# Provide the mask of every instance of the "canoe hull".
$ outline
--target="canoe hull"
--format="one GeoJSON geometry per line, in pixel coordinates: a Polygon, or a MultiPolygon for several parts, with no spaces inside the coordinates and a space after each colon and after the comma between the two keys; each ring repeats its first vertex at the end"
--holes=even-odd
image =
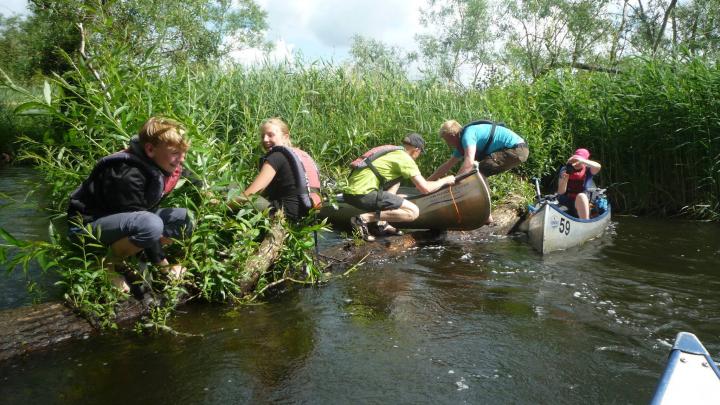
{"type": "Polygon", "coordinates": [[[686,332],[679,332],[670,354],[666,367],[660,380],[651,404],[655,405],[666,404],[715,404],[720,403],[720,371],[705,348],[694,334],[686,332]]]}
{"type": "Polygon", "coordinates": [[[532,214],[529,220],[528,232],[530,243],[534,248],[543,254],[576,246],[601,235],[609,224],[611,216],[611,206],[602,214],[589,220],[582,220],[574,217],[559,209],[557,204],[542,203],[538,209],[532,214]]]}
{"type": "MultiPolygon", "coordinates": [[[[470,230],[479,228],[485,224],[490,214],[490,196],[486,180],[479,172],[475,171],[456,178],[456,184],[452,186],[445,186],[432,193],[414,196],[407,198],[419,207],[420,215],[415,221],[410,222],[392,223],[395,227],[409,229],[458,230],[470,230]]],[[[319,213],[319,218],[327,218],[329,222],[339,229],[350,229],[350,218],[364,211],[345,203],[341,202],[335,207],[327,205],[322,208],[319,213]]]]}

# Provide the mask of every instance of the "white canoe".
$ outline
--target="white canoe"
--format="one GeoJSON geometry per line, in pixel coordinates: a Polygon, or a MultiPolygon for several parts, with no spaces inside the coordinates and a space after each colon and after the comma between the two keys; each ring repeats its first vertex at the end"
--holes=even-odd
{"type": "MultiPolygon", "coordinates": [[[[418,218],[411,222],[393,223],[397,228],[414,229],[457,230],[472,230],[483,226],[489,217],[491,207],[489,190],[485,179],[477,170],[457,177],[453,186],[444,186],[431,193],[411,196],[407,198],[418,206],[420,213],[418,218]]],[[[346,229],[350,227],[350,218],[364,211],[343,202],[341,196],[336,206],[326,205],[319,212],[319,218],[325,218],[337,228],[346,229]]]]}
{"type": "Polygon", "coordinates": [[[610,222],[611,214],[611,209],[609,205],[606,211],[597,217],[586,220],[577,218],[560,209],[558,204],[542,202],[530,216],[529,221],[528,232],[530,243],[534,248],[543,254],[554,251],[567,249],[581,244],[602,234],[610,222]]]}
{"type": "Polygon", "coordinates": [[[680,332],[677,336],[673,347],[670,353],[666,367],[660,380],[653,399],[651,405],[670,404],[720,404],[720,371],[706,349],[694,334],[686,332],[680,332]]]}

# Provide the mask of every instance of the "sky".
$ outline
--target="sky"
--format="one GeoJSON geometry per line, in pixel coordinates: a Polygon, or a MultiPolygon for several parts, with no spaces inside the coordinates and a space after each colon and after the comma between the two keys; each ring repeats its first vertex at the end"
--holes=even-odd
{"type": "MultiPolygon", "coordinates": [[[[385,45],[395,46],[408,51],[416,48],[414,36],[422,30],[419,21],[419,10],[427,0],[255,0],[267,13],[268,26],[267,39],[275,44],[275,49],[269,56],[271,60],[279,60],[301,52],[306,60],[322,59],[328,61],[340,62],[348,57],[352,38],[356,34],[382,41],[385,45]]],[[[0,5],[0,13],[6,16],[25,12],[27,0],[1,0],[0,5]]],[[[265,56],[259,50],[253,49],[232,54],[237,59],[244,62],[262,60],[265,56]]]]}

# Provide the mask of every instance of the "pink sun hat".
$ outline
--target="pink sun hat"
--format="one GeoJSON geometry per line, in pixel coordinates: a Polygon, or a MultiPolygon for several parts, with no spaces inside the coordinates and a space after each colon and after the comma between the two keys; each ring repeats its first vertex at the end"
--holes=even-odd
{"type": "Polygon", "coordinates": [[[582,158],[584,159],[588,159],[590,155],[590,153],[588,149],[583,148],[579,148],[575,151],[573,156],[577,156],[582,158]]]}

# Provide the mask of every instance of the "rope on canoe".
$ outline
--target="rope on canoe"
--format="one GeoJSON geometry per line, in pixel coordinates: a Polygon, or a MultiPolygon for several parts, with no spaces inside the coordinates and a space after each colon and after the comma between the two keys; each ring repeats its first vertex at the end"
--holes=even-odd
{"type": "Polygon", "coordinates": [[[452,186],[449,186],[449,190],[453,204],[454,207],[456,212],[457,222],[459,225],[462,221],[462,220],[460,212],[456,203],[452,189],[452,186]]]}

